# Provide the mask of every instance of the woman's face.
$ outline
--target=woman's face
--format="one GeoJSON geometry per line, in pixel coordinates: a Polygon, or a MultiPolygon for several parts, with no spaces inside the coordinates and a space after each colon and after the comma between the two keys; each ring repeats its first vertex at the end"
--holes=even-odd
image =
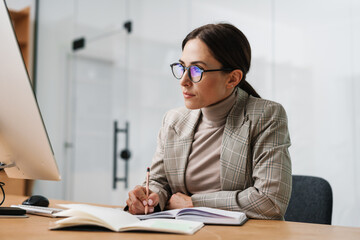
{"type": "MultiPolygon", "coordinates": [[[[211,72],[204,72],[201,81],[197,83],[193,83],[189,78],[187,70],[183,75],[180,81],[181,86],[185,102],[185,106],[189,109],[198,109],[212,105],[224,99],[230,95],[233,89],[230,84],[230,74],[221,71],[211,72]]],[[[188,41],[184,47],[180,61],[185,67],[192,65],[198,66],[205,70],[212,69],[218,69],[222,68],[221,63],[216,60],[212,55],[206,44],[199,39],[196,38],[188,41]]]]}

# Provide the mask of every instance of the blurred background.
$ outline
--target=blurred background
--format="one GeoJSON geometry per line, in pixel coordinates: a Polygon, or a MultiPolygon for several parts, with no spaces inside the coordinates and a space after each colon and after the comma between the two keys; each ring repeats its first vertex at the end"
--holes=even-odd
{"type": "Polygon", "coordinates": [[[360,14],[360,2],[355,0],[221,0],[187,0],[181,1],[165,0],[6,0],[8,7],[17,13],[28,7],[28,34],[27,65],[62,176],[62,182],[36,181],[32,189],[32,194],[41,194],[51,198],[107,204],[124,205],[129,190],[142,182],[155,150],[157,135],[164,113],[172,108],[184,105],[178,81],[172,76],[169,65],[180,58],[182,39],[193,29],[207,23],[229,22],[241,29],[249,39],[252,49],[252,65],[247,79],[263,98],[280,102],[287,111],[292,144],[290,149],[294,174],[310,175],[325,178],[332,186],[334,198],[333,225],[360,226],[360,119],[360,14]],[[117,177],[124,178],[128,167],[128,181],[118,181],[114,189],[114,124],[116,120],[119,128],[116,147],[117,177]],[[126,123],[128,123],[128,147],[131,153],[127,166],[118,153],[126,148],[126,123]]]}

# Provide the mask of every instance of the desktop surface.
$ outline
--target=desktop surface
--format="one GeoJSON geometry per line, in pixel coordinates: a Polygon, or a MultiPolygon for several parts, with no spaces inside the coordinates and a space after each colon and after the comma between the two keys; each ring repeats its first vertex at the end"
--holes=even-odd
{"type": "MultiPolygon", "coordinates": [[[[272,239],[276,240],[283,239],[339,239],[343,240],[350,239],[360,239],[360,228],[335,226],[291,222],[270,220],[255,220],[251,219],[242,226],[223,226],[207,225],[195,234],[190,236],[184,235],[155,233],[135,232],[118,233],[114,232],[78,231],[67,231],[62,230],[54,231],[48,229],[50,223],[59,219],[33,215],[29,215],[29,218],[14,219],[10,218],[0,218],[0,236],[1,240],[34,239],[39,240],[44,239],[61,240],[65,239],[70,240],[86,239],[87,240],[104,238],[108,240],[115,239],[161,239],[165,240],[172,239],[197,239],[201,240],[236,239],[256,240],[263,239],[272,239]]],[[[19,204],[27,198],[23,196],[7,195],[3,206],[9,206],[13,204],[19,204]]],[[[50,207],[57,207],[57,203],[70,203],[69,201],[51,200],[50,207]]]]}

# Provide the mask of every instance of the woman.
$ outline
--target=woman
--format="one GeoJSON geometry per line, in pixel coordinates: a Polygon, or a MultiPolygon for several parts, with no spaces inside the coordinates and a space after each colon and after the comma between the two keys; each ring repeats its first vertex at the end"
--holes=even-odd
{"type": "Polygon", "coordinates": [[[209,24],[196,29],[187,35],[182,44],[182,55],[179,62],[171,65],[174,76],[179,79],[186,107],[172,110],[165,115],[158,138],[158,143],[151,167],[150,194],[147,199],[145,186],[137,186],[130,192],[127,202],[129,212],[135,214],[144,214],[146,205],[150,213],[159,210],[201,206],[245,212],[248,217],[262,219],[283,219],[291,193],[291,164],[288,149],[290,145],[286,113],[280,104],[262,99],[244,79],[250,68],[251,52],[250,45],[242,32],[231,24],[209,24]]]}

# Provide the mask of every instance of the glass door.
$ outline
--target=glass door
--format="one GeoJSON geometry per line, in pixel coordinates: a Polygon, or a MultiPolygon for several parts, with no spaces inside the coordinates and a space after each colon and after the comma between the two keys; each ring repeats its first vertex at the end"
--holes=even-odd
{"type": "Polygon", "coordinates": [[[183,101],[179,82],[173,78],[169,65],[178,60],[181,54],[181,42],[187,31],[187,26],[182,24],[174,26],[175,21],[185,22],[189,15],[185,14],[188,4],[180,7],[175,2],[166,4],[162,1],[104,1],[77,0],[75,17],[76,49],[69,57],[68,98],[67,139],[66,148],[67,164],[66,199],[84,202],[123,205],[128,195],[127,192],[144,181],[147,167],[151,166],[152,157],[156,149],[157,135],[166,110],[183,105],[183,101]],[[122,130],[129,122],[129,131],[128,140],[131,156],[128,162],[128,186],[126,190],[124,182],[117,182],[117,188],[113,189],[114,129],[114,121],[118,122],[119,131],[117,145],[118,166],[117,178],[125,177],[125,163],[119,156],[126,146],[126,137],[122,130]],[[134,28],[128,34],[130,19],[134,28]],[[164,22],[164,12],[168,20],[164,22]]]}
{"type": "MultiPolygon", "coordinates": [[[[123,200],[113,196],[114,194],[123,196],[127,191],[122,183],[117,183],[117,190],[113,190],[114,132],[114,122],[116,121],[120,129],[125,128],[127,120],[127,64],[128,60],[127,51],[129,23],[124,25],[125,21],[125,14],[115,14],[124,11],[124,1],[111,4],[112,10],[106,9],[107,5],[98,1],[92,3],[100,6],[88,6],[83,0],[75,1],[77,8],[75,26],[77,38],[73,41],[73,51],[68,58],[69,67],[67,107],[69,115],[67,119],[67,125],[68,139],[65,147],[68,165],[66,169],[67,180],[66,187],[66,199],[82,202],[89,202],[109,204],[118,203],[123,200]],[[108,15],[104,18],[99,18],[92,23],[92,13],[95,8],[108,15]]],[[[125,177],[125,163],[118,156],[118,177],[125,177]]],[[[121,151],[125,146],[125,138],[121,131],[118,135],[117,148],[121,151]]]]}

